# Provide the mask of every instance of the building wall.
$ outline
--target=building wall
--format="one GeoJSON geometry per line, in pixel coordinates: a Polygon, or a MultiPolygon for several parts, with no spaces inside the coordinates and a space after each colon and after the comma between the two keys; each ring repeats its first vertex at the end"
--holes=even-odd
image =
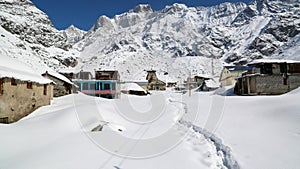
{"type": "Polygon", "coordinates": [[[289,90],[289,86],[288,85],[284,85],[283,79],[282,75],[263,75],[261,76],[254,76],[256,79],[256,93],[263,94],[280,94],[285,93],[289,90]]]}
{"type": "Polygon", "coordinates": [[[11,79],[9,78],[4,78],[2,79],[3,83],[3,91],[1,95],[0,96],[0,118],[3,118],[8,117],[8,121],[9,123],[17,121],[23,117],[29,114],[36,109],[40,107],[45,105],[49,105],[51,100],[53,97],[53,85],[51,84],[47,84],[46,96],[45,94],[44,96],[44,85],[35,83],[32,83],[32,89],[28,89],[27,86],[27,82],[18,80],[16,80],[17,85],[15,86],[11,85],[11,79]]]}
{"type": "Polygon", "coordinates": [[[232,71],[232,72],[225,68],[224,68],[221,74],[220,79],[221,87],[230,86],[236,83],[236,82],[235,78],[239,76],[242,72],[236,71],[232,71]]]}
{"type": "Polygon", "coordinates": [[[298,74],[293,74],[288,76],[286,83],[284,83],[284,79],[282,75],[262,75],[244,76],[243,78],[239,78],[239,82],[237,84],[237,88],[236,90],[237,94],[246,95],[264,95],[273,94],[271,95],[282,94],[288,92],[300,86],[300,73],[298,74]]]}
{"type": "Polygon", "coordinates": [[[106,98],[119,99],[121,95],[121,84],[116,80],[74,80],[74,83],[79,86],[79,91],[81,91],[83,93],[93,96],[105,97],[106,98]],[[109,88],[105,88],[106,85],[109,88]],[[113,87],[114,84],[114,89],[113,87]]]}
{"type": "Polygon", "coordinates": [[[300,85],[300,73],[295,73],[293,74],[288,77],[288,83],[290,87],[290,91],[291,90],[298,88],[300,85]]]}

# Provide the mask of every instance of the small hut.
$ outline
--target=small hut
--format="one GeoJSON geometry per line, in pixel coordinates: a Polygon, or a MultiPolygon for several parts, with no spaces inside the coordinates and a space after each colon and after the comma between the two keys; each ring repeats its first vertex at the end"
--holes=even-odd
{"type": "Polygon", "coordinates": [[[125,94],[137,95],[142,96],[147,95],[147,91],[142,88],[142,87],[135,83],[126,83],[122,84],[121,88],[121,92],[125,94]]]}
{"type": "Polygon", "coordinates": [[[56,72],[50,71],[46,71],[42,76],[51,80],[55,82],[54,89],[54,91],[53,96],[56,97],[62,96],[73,93],[73,89],[75,89],[75,86],[69,79],[62,75],[56,72]]]}

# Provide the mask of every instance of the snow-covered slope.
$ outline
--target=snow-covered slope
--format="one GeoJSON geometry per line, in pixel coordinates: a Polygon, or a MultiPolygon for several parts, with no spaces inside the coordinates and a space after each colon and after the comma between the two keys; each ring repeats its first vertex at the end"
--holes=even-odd
{"type": "Polygon", "coordinates": [[[299,89],[291,93],[279,96],[222,96],[207,92],[192,92],[192,96],[169,92],[157,93],[146,97],[122,95],[121,100],[110,100],[78,94],[70,95],[54,99],[53,104],[39,109],[20,121],[9,125],[0,124],[0,133],[5,136],[0,138],[0,168],[22,169],[26,168],[37,169],[41,168],[70,169],[95,168],[111,169],[115,168],[176,169],[189,168],[194,169],[222,169],[226,168],[237,169],[259,169],[263,168],[286,169],[296,169],[300,164],[299,153],[300,131],[299,104],[300,94],[299,89]],[[181,125],[179,120],[182,116],[185,121],[196,126],[181,125]],[[103,124],[102,130],[93,132],[90,131],[99,124],[103,124]],[[233,159],[225,161],[229,153],[233,153],[233,159]],[[181,140],[174,145],[173,139],[179,136],[181,140]],[[163,106],[159,114],[152,109],[163,106]],[[163,137],[166,132],[172,132],[171,137],[163,137]],[[137,121],[137,117],[143,117],[148,121],[137,121]],[[151,157],[146,157],[144,153],[153,153],[151,157]],[[160,153],[170,146],[173,146],[170,150],[160,153]],[[150,120],[153,114],[156,114],[154,120],[150,120]],[[220,147],[224,147],[226,151],[221,151],[220,147]],[[129,116],[134,111],[136,116],[129,116]],[[211,132],[205,136],[200,133],[206,133],[211,132]],[[148,142],[147,146],[140,147],[148,142]],[[136,152],[140,156],[134,156],[136,152]]]}
{"type": "Polygon", "coordinates": [[[299,53],[300,14],[299,16],[300,4],[298,0],[281,1],[269,0],[254,0],[248,5],[244,3],[224,3],[210,7],[188,7],[183,4],[176,3],[158,11],[153,11],[150,5],[140,5],[124,13],[111,18],[101,16],[87,33],[72,26],[65,30],[59,31],[54,28],[47,15],[38,9],[28,0],[21,1],[15,0],[0,0],[1,34],[0,40],[2,47],[0,52],[12,57],[15,57],[36,67],[43,67],[47,66],[57,70],[70,66],[78,70],[83,69],[93,71],[97,69],[118,69],[123,80],[145,80],[146,69],[156,69],[160,77],[166,72],[170,73],[167,78],[173,81],[184,79],[189,75],[208,74],[215,77],[219,75],[224,61],[229,63],[244,64],[254,59],[269,57],[292,59],[300,60],[299,53]]]}
{"type": "Polygon", "coordinates": [[[74,67],[77,63],[76,58],[78,52],[68,48],[67,39],[64,37],[62,32],[55,29],[48,17],[45,13],[36,8],[32,2],[28,0],[0,0],[0,50],[0,54],[3,55],[15,58],[29,65],[41,73],[49,68],[56,69],[70,65],[74,67]]]}
{"type": "Polygon", "coordinates": [[[28,42],[37,44],[41,44],[46,47],[55,46],[61,48],[66,48],[66,40],[62,34],[62,33],[55,29],[47,15],[43,12],[36,8],[32,2],[28,0],[0,0],[0,24],[3,28],[12,33],[21,39],[28,42]]]}
{"type": "MultiPolygon", "coordinates": [[[[280,51],[284,53],[286,51],[280,49],[287,44],[292,43],[293,39],[300,33],[300,16],[299,12],[300,8],[300,2],[297,0],[286,1],[268,0],[254,0],[244,11],[239,14],[232,24],[231,28],[235,33],[233,40],[233,44],[230,50],[225,55],[228,62],[236,61],[236,62],[255,59],[265,57],[273,57],[273,53],[274,54],[280,51]]],[[[293,58],[299,61],[300,57],[290,55],[290,57],[295,57],[293,58]]]]}
{"type": "MultiPolygon", "coordinates": [[[[217,66],[214,67],[214,73],[219,74],[222,61],[230,63],[244,64],[254,59],[266,57],[271,57],[278,52],[283,53],[288,49],[289,44],[293,43],[300,30],[299,1],[283,1],[261,0],[255,0],[248,5],[241,3],[225,3],[211,7],[188,7],[183,4],[176,4],[166,7],[159,11],[153,11],[149,5],[140,5],[129,11],[111,18],[105,16],[101,16],[87,34],[83,40],[73,46],[82,53],[79,59],[80,64],[78,66],[83,69],[101,69],[112,68],[121,70],[121,77],[129,80],[132,76],[139,79],[144,77],[144,69],[156,69],[160,72],[170,71],[169,76],[174,79],[186,78],[190,71],[192,75],[201,74],[212,74],[212,68],[211,63],[205,58],[214,58],[217,66]],[[180,61],[184,66],[177,65],[172,63],[180,61]],[[191,61],[190,58],[198,58],[191,61]],[[195,62],[195,66],[191,65],[195,62]]],[[[299,60],[299,52],[285,57],[299,60]]],[[[299,47],[299,44],[294,44],[295,48],[299,47]]]]}

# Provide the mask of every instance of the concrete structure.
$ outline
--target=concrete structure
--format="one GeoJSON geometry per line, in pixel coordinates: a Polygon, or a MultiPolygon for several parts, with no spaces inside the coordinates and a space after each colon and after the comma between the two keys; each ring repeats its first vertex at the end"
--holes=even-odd
{"type": "Polygon", "coordinates": [[[219,80],[221,87],[230,86],[235,84],[236,80],[236,78],[244,72],[248,70],[248,67],[246,66],[224,66],[220,76],[219,80]]]}
{"type": "Polygon", "coordinates": [[[276,95],[285,93],[294,89],[300,86],[300,62],[284,60],[259,60],[248,64],[249,68],[248,72],[243,74],[242,76],[238,78],[235,88],[235,93],[239,95],[276,95]]]}
{"type": "Polygon", "coordinates": [[[54,72],[50,72],[46,71],[42,76],[51,80],[55,82],[53,94],[54,97],[64,96],[65,95],[70,94],[77,91],[75,86],[69,79],[62,75],[58,73],[54,72]]]}
{"type": "Polygon", "coordinates": [[[73,79],[73,82],[79,87],[79,91],[86,94],[93,96],[102,97],[112,99],[116,99],[120,98],[121,90],[120,81],[120,77],[118,71],[109,71],[103,70],[105,71],[95,71],[95,74],[96,78],[91,80],[85,79],[73,79]]]}

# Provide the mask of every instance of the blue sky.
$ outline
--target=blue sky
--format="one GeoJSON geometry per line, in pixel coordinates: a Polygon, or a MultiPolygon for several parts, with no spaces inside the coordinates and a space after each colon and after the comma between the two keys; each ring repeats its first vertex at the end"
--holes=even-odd
{"type": "Polygon", "coordinates": [[[170,5],[176,3],[182,3],[188,6],[211,6],[225,2],[240,2],[242,1],[248,4],[252,0],[180,0],[182,1],[174,0],[113,0],[31,0],[36,6],[47,14],[50,18],[55,27],[60,30],[66,28],[72,24],[81,29],[86,30],[90,29],[94,23],[95,23],[99,16],[105,15],[111,18],[117,14],[123,13],[131,9],[139,4],[150,4],[153,10],[159,10],[163,9],[166,5],[170,5]]]}

